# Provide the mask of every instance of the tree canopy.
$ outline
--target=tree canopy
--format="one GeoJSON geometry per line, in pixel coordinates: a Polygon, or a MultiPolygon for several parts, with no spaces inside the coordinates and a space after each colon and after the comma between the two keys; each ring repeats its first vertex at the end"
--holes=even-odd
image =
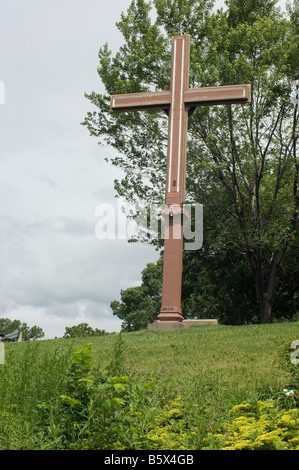
{"type": "Polygon", "coordinates": [[[161,306],[162,280],[162,273],[163,261],[161,257],[156,263],[148,263],[146,267],[142,272],[142,282],[140,286],[132,287],[121,291],[121,301],[115,301],[111,302],[111,308],[114,314],[123,320],[122,328],[127,331],[133,331],[145,328],[148,324],[153,322],[159,313],[161,306]]]}
{"type": "Polygon", "coordinates": [[[97,336],[101,336],[107,334],[105,330],[101,330],[96,328],[94,329],[86,323],[82,322],[80,324],[65,328],[65,332],[63,338],[73,338],[84,337],[97,336]]]}
{"type": "MultiPolygon", "coordinates": [[[[287,266],[291,273],[297,273],[298,247],[297,227],[298,221],[298,103],[291,99],[292,85],[299,76],[299,7],[297,1],[288,3],[287,13],[281,12],[273,0],[226,0],[226,9],[213,11],[214,2],[199,0],[133,0],[117,24],[124,41],[118,52],[113,56],[107,44],[100,48],[98,73],[106,89],[106,94],[92,93],[85,95],[98,110],[87,113],[84,124],[92,135],[115,148],[119,153],[109,161],[123,170],[123,177],[115,182],[116,193],[133,203],[160,204],[164,201],[166,171],[167,117],[163,111],[133,112],[118,114],[109,113],[109,99],[111,94],[170,89],[171,37],[178,34],[189,34],[191,38],[190,87],[250,83],[252,88],[252,101],[250,105],[234,105],[197,107],[189,121],[187,163],[187,202],[198,202],[204,205],[204,246],[201,254],[188,254],[184,259],[192,264],[205,256],[210,260],[223,259],[230,254],[237,264],[246,265],[246,281],[240,291],[255,293],[250,305],[253,311],[258,305],[260,322],[270,322],[279,305],[278,293],[283,291],[282,279],[288,283],[284,273],[287,266]]],[[[285,286],[284,297],[287,301],[286,291],[294,297],[294,287],[285,286]]],[[[227,277],[238,270],[231,267],[227,277]]]]}
{"type": "Polygon", "coordinates": [[[0,318],[0,336],[2,335],[4,336],[13,332],[19,329],[22,333],[22,341],[26,340],[37,339],[41,338],[45,336],[44,331],[39,327],[35,325],[33,327],[29,327],[26,323],[19,320],[11,320],[7,318],[0,318]]]}

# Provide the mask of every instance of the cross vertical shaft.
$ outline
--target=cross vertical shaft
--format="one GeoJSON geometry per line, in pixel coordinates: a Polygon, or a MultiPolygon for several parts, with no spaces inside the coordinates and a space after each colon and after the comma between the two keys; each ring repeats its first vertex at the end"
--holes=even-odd
{"type": "Polygon", "coordinates": [[[188,112],[184,100],[184,93],[189,87],[189,36],[177,36],[173,37],[172,57],[171,90],[171,99],[169,113],[168,150],[167,186],[166,193],[166,205],[177,204],[182,204],[185,197],[185,172],[186,150],[187,130],[188,112]]]}
{"type": "Polygon", "coordinates": [[[189,51],[190,47],[189,36],[173,36],[171,83],[171,98],[169,112],[168,151],[166,193],[166,211],[164,211],[167,235],[164,241],[163,274],[162,304],[158,320],[165,322],[182,321],[181,305],[182,268],[183,246],[183,204],[185,196],[185,177],[188,112],[184,100],[184,93],[189,87],[189,51]]]}

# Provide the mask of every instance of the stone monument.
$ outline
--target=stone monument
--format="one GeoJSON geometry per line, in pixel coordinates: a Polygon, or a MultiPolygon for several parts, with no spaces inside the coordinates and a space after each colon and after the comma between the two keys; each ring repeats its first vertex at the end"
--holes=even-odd
{"type": "Polygon", "coordinates": [[[197,106],[246,103],[251,102],[251,88],[249,84],[240,85],[216,86],[189,89],[189,69],[190,39],[189,35],[173,36],[172,44],[171,90],[163,91],[125,94],[111,96],[110,108],[112,112],[124,112],[153,109],[166,109],[169,117],[166,199],[166,208],[162,213],[169,222],[168,236],[164,241],[164,254],[162,300],[161,310],[157,320],[152,327],[156,329],[166,329],[178,327],[184,327],[188,323],[183,319],[181,308],[182,265],[183,253],[183,219],[184,215],[183,206],[185,199],[185,183],[188,117],[188,110],[197,106]]]}

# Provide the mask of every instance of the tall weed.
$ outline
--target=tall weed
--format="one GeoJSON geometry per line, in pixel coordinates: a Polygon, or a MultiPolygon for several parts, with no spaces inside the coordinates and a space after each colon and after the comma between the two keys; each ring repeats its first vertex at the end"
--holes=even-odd
{"type": "Polygon", "coordinates": [[[124,368],[123,357],[116,356],[125,349],[120,336],[115,345],[114,356],[106,371],[101,371],[96,367],[92,367],[91,343],[75,351],[72,357],[73,362],[68,376],[69,380],[68,394],[60,395],[62,402],[59,426],[62,435],[60,439],[66,449],[131,449],[142,448],[145,432],[145,428],[149,426],[150,413],[144,413],[144,409],[155,409],[156,401],[156,383],[145,376],[127,375],[114,375],[110,372],[122,372],[124,368]]]}

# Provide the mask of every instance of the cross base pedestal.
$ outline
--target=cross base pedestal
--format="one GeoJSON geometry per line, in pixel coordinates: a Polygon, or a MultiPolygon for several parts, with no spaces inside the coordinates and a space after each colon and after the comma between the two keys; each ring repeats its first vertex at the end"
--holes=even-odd
{"type": "Polygon", "coordinates": [[[180,312],[167,312],[161,311],[159,315],[157,317],[159,321],[164,322],[182,322],[184,319],[180,312]]]}
{"type": "Polygon", "coordinates": [[[148,330],[166,330],[181,329],[185,328],[185,326],[182,321],[163,321],[157,320],[147,326],[148,330]]]}
{"type": "Polygon", "coordinates": [[[219,320],[215,319],[190,319],[192,320],[174,321],[161,321],[157,320],[147,326],[148,330],[165,330],[182,329],[187,328],[190,326],[198,326],[208,324],[217,325],[219,320]]]}

